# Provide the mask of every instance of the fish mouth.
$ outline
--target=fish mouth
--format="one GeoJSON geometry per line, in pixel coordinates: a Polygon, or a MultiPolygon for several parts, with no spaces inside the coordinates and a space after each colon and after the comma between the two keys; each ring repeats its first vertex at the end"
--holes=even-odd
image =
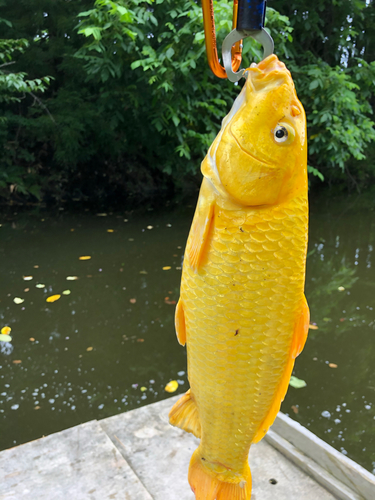
{"type": "Polygon", "coordinates": [[[279,86],[285,83],[291,83],[294,89],[294,84],[290,73],[283,62],[279,61],[276,55],[272,54],[258,64],[251,65],[247,70],[248,72],[248,80],[255,91],[262,91],[268,88],[271,89],[279,86]]]}
{"type": "Polygon", "coordinates": [[[261,159],[257,157],[249,151],[243,147],[235,135],[232,131],[230,127],[229,129],[230,134],[234,139],[235,141],[238,146],[244,153],[257,162],[262,164],[268,167],[273,167],[272,163],[269,162],[265,160],[261,159]]]}

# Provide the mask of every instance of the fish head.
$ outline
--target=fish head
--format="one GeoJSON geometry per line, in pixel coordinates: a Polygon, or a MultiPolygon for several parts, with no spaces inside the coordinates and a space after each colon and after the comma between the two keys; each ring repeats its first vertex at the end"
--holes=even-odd
{"type": "Polygon", "coordinates": [[[285,199],[296,195],[298,191],[307,189],[307,158],[306,121],[304,109],[297,97],[294,84],[290,73],[282,62],[275,55],[271,55],[257,65],[253,65],[249,68],[246,82],[231,111],[223,121],[222,128],[209,151],[213,175],[217,179],[211,179],[216,186],[220,183],[220,187],[237,203],[247,206],[267,205],[279,203],[285,199]]]}

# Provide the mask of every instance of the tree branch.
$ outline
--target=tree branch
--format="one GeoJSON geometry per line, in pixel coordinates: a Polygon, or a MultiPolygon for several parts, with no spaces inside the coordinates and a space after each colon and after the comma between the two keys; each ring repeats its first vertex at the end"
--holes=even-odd
{"type": "Polygon", "coordinates": [[[11,62],[4,63],[0,65],[0,69],[6,66],[10,65],[15,64],[15,61],[11,61],[11,62]]]}
{"type": "Polygon", "coordinates": [[[45,104],[32,92],[31,91],[27,91],[42,108],[48,115],[53,123],[56,125],[56,122],[54,118],[45,104]]]}

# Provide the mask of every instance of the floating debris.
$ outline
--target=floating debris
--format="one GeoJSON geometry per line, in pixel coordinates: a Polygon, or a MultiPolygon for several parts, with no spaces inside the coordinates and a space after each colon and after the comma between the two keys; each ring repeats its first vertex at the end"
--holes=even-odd
{"type": "Polygon", "coordinates": [[[33,278],[33,276],[23,276],[23,280],[28,281],[32,280],[33,278]]]}
{"type": "Polygon", "coordinates": [[[338,366],[338,365],[334,363],[330,363],[327,365],[331,368],[337,368],[338,366]]]}
{"type": "Polygon", "coordinates": [[[298,378],[292,375],[290,380],[289,385],[296,389],[303,388],[307,386],[307,384],[305,381],[298,378]]]}
{"type": "Polygon", "coordinates": [[[67,275],[66,280],[71,281],[78,280],[78,277],[76,276],[68,276],[67,275]]]}
{"type": "Polygon", "coordinates": [[[176,391],[178,387],[179,384],[178,383],[176,380],[171,380],[165,387],[165,391],[171,393],[176,391]]]}
{"type": "Polygon", "coordinates": [[[91,352],[93,349],[93,347],[91,346],[86,349],[87,352],[91,352]]]}
{"type": "Polygon", "coordinates": [[[52,303],[60,299],[61,297],[61,295],[60,294],[57,294],[47,297],[46,302],[51,303],[52,303]]]}
{"type": "Polygon", "coordinates": [[[1,330],[1,334],[4,335],[8,335],[11,331],[11,327],[7,326],[4,326],[1,330]]]}
{"type": "Polygon", "coordinates": [[[161,269],[166,270],[170,270],[171,268],[171,266],[165,266],[161,269]]]}
{"type": "Polygon", "coordinates": [[[65,290],[61,293],[64,295],[70,295],[71,293],[71,291],[69,290],[65,290]]]}
{"type": "Polygon", "coordinates": [[[79,260],[83,261],[92,259],[91,258],[91,256],[81,256],[80,255],[79,260]]]}
{"type": "Polygon", "coordinates": [[[10,342],[12,341],[12,337],[6,334],[2,334],[1,336],[0,334],[0,342],[10,342]]]}
{"type": "Polygon", "coordinates": [[[45,288],[46,285],[41,283],[39,283],[35,285],[36,287],[36,288],[40,289],[45,288]]]}
{"type": "Polygon", "coordinates": [[[14,303],[17,304],[22,304],[24,301],[24,299],[17,297],[16,296],[13,300],[14,303]]]}
{"type": "Polygon", "coordinates": [[[315,324],[309,324],[309,329],[313,330],[317,330],[319,327],[315,324]]]}

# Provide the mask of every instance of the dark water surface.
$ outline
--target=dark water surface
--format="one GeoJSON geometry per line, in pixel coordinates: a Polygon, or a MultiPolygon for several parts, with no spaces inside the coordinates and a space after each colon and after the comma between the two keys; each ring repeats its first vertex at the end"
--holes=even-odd
{"type": "MultiPolygon", "coordinates": [[[[100,419],[169,397],[163,388],[171,380],[178,380],[180,393],[188,390],[185,349],[177,343],[173,327],[174,305],[178,298],[183,250],[194,209],[193,205],[132,213],[98,215],[85,212],[75,215],[60,211],[56,213],[15,214],[2,217],[0,258],[0,327],[11,326],[13,343],[0,343],[0,449],[11,447],[92,419],[100,419]],[[71,292],[52,303],[47,303],[46,298],[67,290],[71,292]],[[13,303],[16,297],[25,300],[19,304],[13,303]],[[91,256],[90,260],[79,260],[79,256],[91,256]]],[[[375,244],[374,210],[361,208],[361,199],[312,203],[306,293],[312,314],[311,319],[319,328],[310,331],[307,345],[296,363],[294,374],[308,384],[302,389],[289,388],[282,410],[333,446],[371,471],[375,470],[375,311],[375,264],[372,257],[375,244]]]]}

